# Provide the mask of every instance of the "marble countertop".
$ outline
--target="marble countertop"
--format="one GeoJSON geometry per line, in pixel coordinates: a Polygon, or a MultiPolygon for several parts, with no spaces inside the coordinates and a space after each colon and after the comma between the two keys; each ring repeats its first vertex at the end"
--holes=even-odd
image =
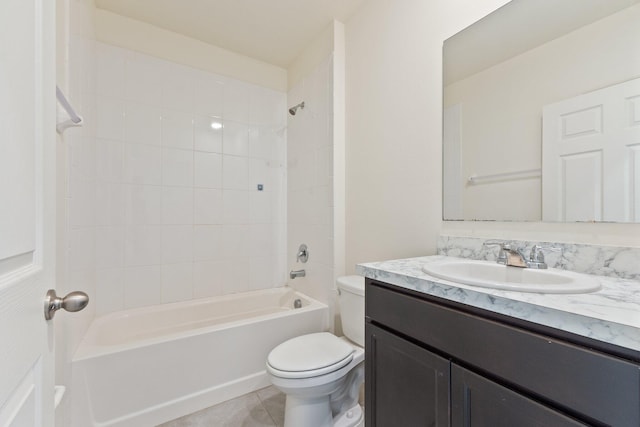
{"type": "Polygon", "coordinates": [[[639,281],[589,275],[601,284],[601,289],[596,292],[581,294],[546,294],[510,291],[469,286],[433,277],[422,271],[422,266],[427,263],[456,258],[441,256],[422,257],[360,264],[356,267],[357,274],[408,289],[520,319],[551,327],[640,352],[640,285],[639,281]]]}

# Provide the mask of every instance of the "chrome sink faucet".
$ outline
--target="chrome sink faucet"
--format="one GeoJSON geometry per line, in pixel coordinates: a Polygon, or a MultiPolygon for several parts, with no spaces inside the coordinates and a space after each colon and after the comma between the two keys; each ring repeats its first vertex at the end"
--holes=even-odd
{"type": "Polygon", "coordinates": [[[523,268],[544,269],[548,269],[542,249],[556,250],[560,250],[560,248],[552,247],[545,247],[538,245],[533,246],[528,256],[524,253],[523,249],[515,248],[509,243],[498,241],[487,241],[482,245],[489,246],[499,246],[500,250],[496,262],[503,265],[523,268]]]}

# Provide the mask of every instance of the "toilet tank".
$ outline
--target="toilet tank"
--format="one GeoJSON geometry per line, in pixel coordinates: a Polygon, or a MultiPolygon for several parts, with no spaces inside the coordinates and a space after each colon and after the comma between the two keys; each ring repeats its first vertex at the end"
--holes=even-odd
{"type": "Polygon", "coordinates": [[[342,276],[337,279],[338,295],[338,301],[341,317],[343,333],[346,337],[360,346],[364,348],[364,328],[365,322],[364,305],[364,296],[365,280],[363,276],[342,276]]]}

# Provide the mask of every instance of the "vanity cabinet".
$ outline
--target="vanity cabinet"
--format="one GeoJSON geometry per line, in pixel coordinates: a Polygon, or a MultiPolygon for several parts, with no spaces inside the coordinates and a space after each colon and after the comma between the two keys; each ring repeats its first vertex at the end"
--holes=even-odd
{"type": "Polygon", "coordinates": [[[366,426],[447,426],[449,422],[450,361],[410,342],[370,324],[366,324],[366,358],[371,358],[371,363],[365,362],[366,368],[365,376],[367,390],[365,394],[367,400],[365,407],[367,414],[366,426]]]}
{"type": "Polygon", "coordinates": [[[461,426],[581,426],[585,425],[640,426],[640,363],[603,350],[585,338],[579,343],[541,332],[535,325],[522,322],[510,323],[506,317],[367,278],[365,297],[366,327],[366,365],[365,398],[366,423],[368,427],[461,426]]]}
{"type": "Polygon", "coordinates": [[[518,427],[541,426],[566,427],[586,426],[587,424],[580,422],[514,391],[460,366],[452,363],[451,374],[451,426],[456,427],[476,426],[507,427],[520,426],[518,427]]]}

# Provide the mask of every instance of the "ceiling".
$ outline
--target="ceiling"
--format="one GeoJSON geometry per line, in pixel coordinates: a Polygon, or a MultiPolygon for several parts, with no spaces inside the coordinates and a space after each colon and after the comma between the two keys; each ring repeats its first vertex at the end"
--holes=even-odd
{"type": "Polygon", "coordinates": [[[96,0],[96,7],[144,22],[284,68],[288,67],[301,51],[334,20],[345,22],[365,0],[96,0]]]}
{"type": "Polygon", "coordinates": [[[458,81],[529,50],[640,2],[640,0],[514,0],[445,41],[444,70],[444,81],[445,85],[458,81]]]}

